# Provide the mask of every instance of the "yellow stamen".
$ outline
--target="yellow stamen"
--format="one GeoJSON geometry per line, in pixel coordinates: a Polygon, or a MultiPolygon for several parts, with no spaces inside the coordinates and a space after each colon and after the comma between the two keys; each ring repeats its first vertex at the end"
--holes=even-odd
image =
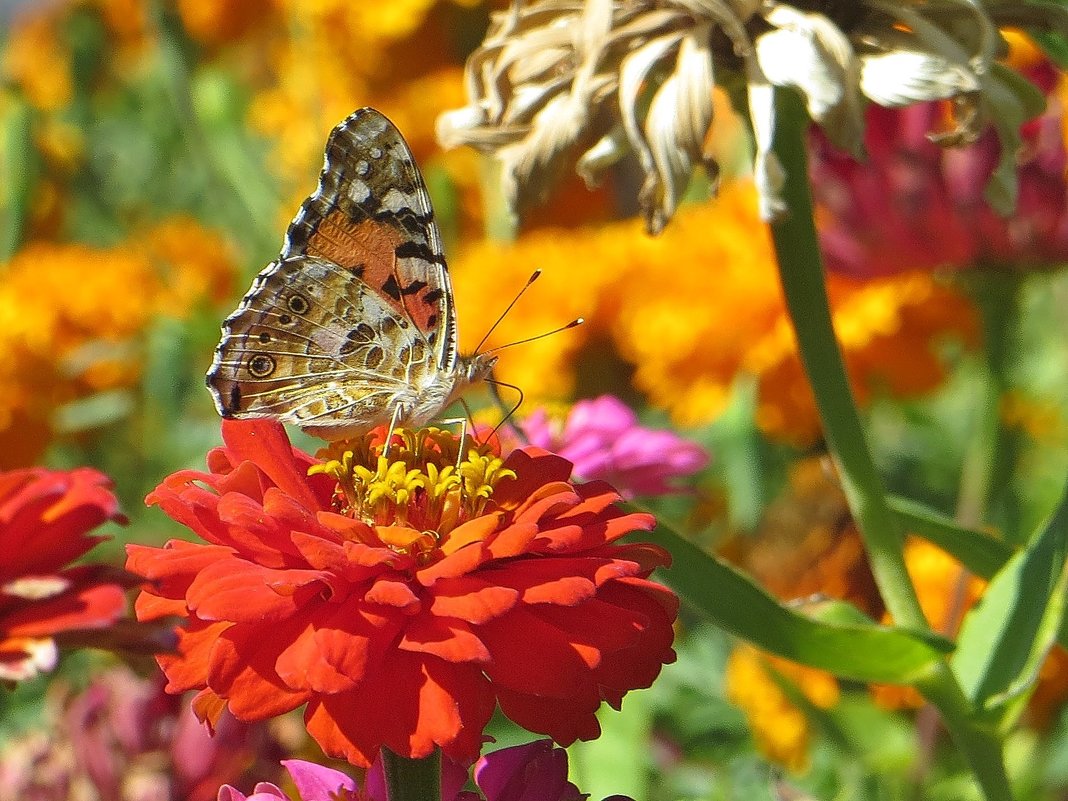
{"type": "Polygon", "coordinates": [[[416,431],[397,429],[387,457],[383,452],[385,444],[376,435],[368,434],[353,440],[332,443],[319,453],[324,462],[309,469],[309,474],[326,474],[337,481],[336,505],[339,511],[377,527],[378,535],[383,544],[400,552],[418,555],[421,562],[428,560],[456,526],[485,512],[497,484],[503,479],[516,477],[514,472],[503,467],[503,461],[486,445],[476,444],[469,449],[465,460],[458,461],[460,440],[450,432],[431,427],[416,431]]]}

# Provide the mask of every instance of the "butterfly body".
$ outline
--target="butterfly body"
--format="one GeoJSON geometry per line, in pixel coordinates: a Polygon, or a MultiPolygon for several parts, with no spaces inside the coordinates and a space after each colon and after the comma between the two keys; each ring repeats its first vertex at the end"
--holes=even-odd
{"type": "Polygon", "coordinates": [[[469,385],[488,376],[497,358],[484,353],[464,357],[457,352],[455,312],[447,267],[426,188],[411,153],[396,127],[374,109],[360,109],[337,126],[329,137],[318,190],[303,203],[287,232],[280,256],[261,271],[236,310],[225,321],[207,382],[222,417],[276,418],[328,439],[350,436],[386,422],[418,427],[432,420],[469,385]]]}

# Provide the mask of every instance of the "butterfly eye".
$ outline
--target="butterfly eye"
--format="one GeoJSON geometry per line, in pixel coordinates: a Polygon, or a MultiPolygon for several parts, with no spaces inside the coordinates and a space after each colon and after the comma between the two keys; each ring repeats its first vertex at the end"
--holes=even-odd
{"type": "Polygon", "coordinates": [[[248,361],[248,370],[254,377],[263,378],[270,376],[276,370],[276,363],[272,357],[264,354],[256,354],[248,361]]]}

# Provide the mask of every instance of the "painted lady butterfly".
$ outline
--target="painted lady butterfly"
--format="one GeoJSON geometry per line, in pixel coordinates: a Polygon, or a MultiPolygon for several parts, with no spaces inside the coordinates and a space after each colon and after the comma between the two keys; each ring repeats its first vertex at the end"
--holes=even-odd
{"type": "Polygon", "coordinates": [[[446,262],[426,186],[410,150],[396,127],[376,110],[363,107],[339,124],[329,136],[318,188],[303,204],[289,227],[279,257],[261,271],[235,311],[225,320],[207,380],[219,413],[226,418],[269,418],[296,425],[327,440],[350,436],[380,424],[422,426],[441,413],[469,384],[487,377],[497,359],[492,354],[459,355],[454,304],[446,262]]]}

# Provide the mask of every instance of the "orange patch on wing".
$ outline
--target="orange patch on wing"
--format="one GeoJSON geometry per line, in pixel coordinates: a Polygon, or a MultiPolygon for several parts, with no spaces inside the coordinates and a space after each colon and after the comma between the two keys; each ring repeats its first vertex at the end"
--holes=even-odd
{"type": "Polygon", "coordinates": [[[363,267],[362,278],[372,286],[381,285],[395,270],[395,249],[403,241],[398,231],[393,227],[368,219],[355,222],[340,210],[335,210],[321,220],[308,241],[307,252],[311,255],[321,257],[352,270],[363,267]]]}
{"type": "Polygon", "coordinates": [[[405,239],[395,227],[367,218],[356,223],[341,210],[335,210],[321,220],[308,240],[307,251],[309,255],[327,259],[353,272],[379,294],[381,298],[399,313],[411,319],[421,331],[428,332],[437,325],[438,303],[425,301],[425,295],[432,288],[424,278],[409,277],[407,281],[398,272],[396,249],[405,239]],[[415,292],[412,282],[423,285],[415,292]]]}

